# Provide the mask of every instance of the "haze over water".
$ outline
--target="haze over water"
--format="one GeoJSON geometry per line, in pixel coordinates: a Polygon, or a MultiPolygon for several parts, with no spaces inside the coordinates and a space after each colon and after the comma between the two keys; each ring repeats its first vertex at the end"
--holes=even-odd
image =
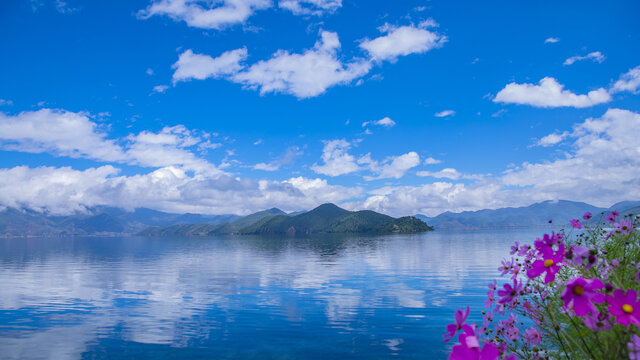
{"type": "Polygon", "coordinates": [[[497,268],[513,241],[530,242],[544,233],[544,229],[448,232],[373,237],[323,236],[308,238],[251,237],[183,238],[96,238],[0,239],[0,359],[149,358],[153,357],[198,358],[322,359],[327,358],[372,359],[381,358],[421,359],[446,358],[447,347],[441,340],[445,324],[453,320],[453,311],[469,304],[472,308],[472,320],[478,320],[488,283],[497,276],[497,268]]]}

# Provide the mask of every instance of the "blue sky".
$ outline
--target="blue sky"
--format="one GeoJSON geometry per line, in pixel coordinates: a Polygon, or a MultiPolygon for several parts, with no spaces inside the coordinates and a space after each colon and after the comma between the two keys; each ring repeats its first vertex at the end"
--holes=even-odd
{"type": "Polygon", "coordinates": [[[447,1],[238,0],[211,1],[161,0],[99,2],[71,0],[13,0],[0,4],[0,100],[0,205],[63,213],[98,205],[153,208],[164,211],[243,214],[274,206],[290,211],[308,209],[324,202],[335,202],[351,209],[371,209],[395,215],[517,206],[544,200],[567,199],[607,206],[617,201],[640,198],[640,47],[640,28],[636,25],[640,4],[632,1],[608,4],[594,1],[519,3],[505,2],[455,4],[447,1]]]}

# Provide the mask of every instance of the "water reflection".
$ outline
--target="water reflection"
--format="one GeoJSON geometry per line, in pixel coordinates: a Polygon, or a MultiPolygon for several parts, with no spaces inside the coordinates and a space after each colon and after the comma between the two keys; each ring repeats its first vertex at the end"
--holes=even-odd
{"type": "Polygon", "coordinates": [[[0,359],[53,358],[57,359],[154,357],[281,358],[444,358],[446,349],[440,340],[444,324],[451,319],[454,310],[468,304],[480,309],[487,282],[493,278],[500,259],[508,254],[508,245],[515,240],[529,241],[542,234],[541,229],[511,231],[439,232],[409,236],[357,237],[331,236],[304,238],[250,237],[192,238],[158,238],[0,239],[0,350],[0,359]]]}

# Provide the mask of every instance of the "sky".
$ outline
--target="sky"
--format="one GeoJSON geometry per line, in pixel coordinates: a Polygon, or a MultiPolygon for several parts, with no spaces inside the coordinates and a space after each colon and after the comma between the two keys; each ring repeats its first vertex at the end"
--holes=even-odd
{"type": "Polygon", "coordinates": [[[396,216],[519,206],[547,200],[574,200],[605,207],[622,200],[640,200],[640,3],[634,1],[496,2],[299,0],[140,0],[103,2],[72,0],[8,0],[0,5],[0,208],[12,207],[65,215],[100,205],[116,206],[131,210],[140,206],[174,213],[247,214],[275,206],[285,211],[307,210],[330,201],[351,210],[369,209],[396,216]]]}

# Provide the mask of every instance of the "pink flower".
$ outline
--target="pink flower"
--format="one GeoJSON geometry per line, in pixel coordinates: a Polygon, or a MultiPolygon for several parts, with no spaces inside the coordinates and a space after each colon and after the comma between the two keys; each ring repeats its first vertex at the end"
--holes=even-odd
{"type": "Polygon", "coordinates": [[[540,343],[541,341],[541,337],[537,329],[533,328],[528,328],[525,332],[524,338],[527,343],[531,345],[535,345],[540,343]]]}
{"type": "Polygon", "coordinates": [[[523,288],[522,283],[514,279],[513,282],[513,286],[507,283],[503,285],[504,290],[498,290],[498,295],[500,296],[499,303],[504,304],[513,302],[522,292],[523,288]]]}
{"type": "Polygon", "coordinates": [[[587,211],[587,212],[584,213],[583,218],[585,220],[590,220],[592,217],[592,213],[587,211]]]}
{"type": "Polygon", "coordinates": [[[564,245],[560,244],[558,251],[554,253],[552,247],[546,246],[541,248],[542,255],[542,259],[535,260],[532,264],[530,269],[527,272],[527,276],[532,279],[537,277],[546,271],[546,275],[544,281],[546,284],[555,280],[555,275],[559,270],[564,257],[564,245]]]}
{"type": "Polygon", "coordinates": [[[584,316],[588,313],[596,313],[597,311],[593,303],[603,303],[605,300],[605,295],[595,290],[603,289],[604,285],[600,279],[595,279],[587,280],[578,276],[568,282],[561,296],[563,300],[565,309],[573,309],[573,310],[577,316],[584,316]]]}
{"type": "Polygon", "coordinates": [[[630,341],[627,345],[630,360],[640,360],[640,337],[639,337],[635,334],[631,336],[630,341]]]}
{"type": "Polygon", "coordinates": [[[636,326],[640,326],[640,302],[637,301],[637,294],[635,290],[627,290],[626,293],[621,289],[617,289],[613,291],[613,296],[609,295],[606,296],[606,300],[609,305],[608,309],[612,316],[616,316],[616,321],[622,325],[627,326],[631,323],[635,324],[636,326]]]}
{"type": "Polygon", "coordinates": [[[537,239],[534,243],[535,247],[540,251],[542,248],[546,247],[550,247],[561,242],[563,236],[560,233],[556,234],[553,231],[551,235],[547,234],[544,235],[542,239],[537,239]]]}
{"type": "Polygon", "coordinates": [[[614,224],[614,225],[616,229],[615,231],[623,235],[628,235],[632,233],[633,231],[633,225],[631,219],[627,220],[623,219],[618,222],[614,224]]]}
{"type": "Polygon", "coordinates": [[[511,247],[510,254],[513,255],[517,252],[519,251],[519,243],[517,240],[511,247]]]}
{"type": "Polygon", "coordinates": [[[572,219],[570,222],[572,227],[578,229],[582,229],[582,225],[578,219],[572,219]]]}
{"type": "Polygon", "coordinates": [[[618,211],[614,211],[612,212],[606,216],[605,220],[610,223],[614,223],[619,215],[619,213],[618,211]]]}
{"type": "Polygon", "coordinates": [[[595,331],[604,331],[612,329],[612,327],[608,320],[609,320],[609,316],[601,313],[596,312],[588,315],[584,318],[584,324],[589,328],[595,331]]]}
{"type": "Polygon", "coordinates": [[[475,332],[472,327],[465,325],[464,328],[464,333],[460,334],[458,339],[459,339],[460,344],[454,346],[448,360],[497,360],[500,354],[500,353],[497,347],[491,343],[486,343],[481,350],[479,341],[475,334],[475,332]]]}
{"type": "Polygon", "coordinates": [[[502,264],[498,269],[498,271],[502,271],[501,272],[500,276],[503,276],[509,272],[513,266],[514,262],[514,261],[513,257],[510,262],[505,259],[502,260],[502,264]]]}
{"type": "Polygon", "coordinates": [[[447,324],[446,329],[447,333],[443,337],[445,343],[451,340],[456,334],[460,330],[461,330],[470,312],[470,308],[467,307],[466,311],[461,310],[457,310],[454,315],[456,323],[452,324],[447,324]]]}

